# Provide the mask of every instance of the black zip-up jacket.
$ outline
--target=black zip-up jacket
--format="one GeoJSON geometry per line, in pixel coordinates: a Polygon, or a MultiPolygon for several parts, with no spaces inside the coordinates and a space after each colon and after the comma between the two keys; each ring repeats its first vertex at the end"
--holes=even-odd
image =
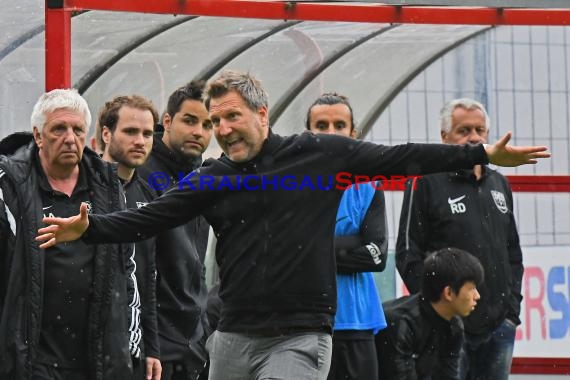
{"type": "MultiPolygon", "coordinates": [[[[157,234],[156,261],[158,275],[156,292],[157,302],[158,325],[161,359],[165,361],[181,360],[196,368],[202,368],[207,356],[203,339],[207,291],[205,284],[205,274],[203,264],[207,243],[209,226],[202,217],[189,218],[185,224],[157,234]]],[[[162,141],[160,134],[155,134],[152,152],[146,163],[138,169],[139,176],[146,181],[155,173],[163,173],[170,178],[170,188],[176,188],[179,178],[191,172],[200,165],[200,158],[190,163],[183,160],[172,152],[162,141]]],[[[155,188],[159,195],[165,192],[155,188]]]]}
{"type": "Polygon", "coordinates": [[[109,215],[89,216],[90,224],[85,237],[86,241],[124,241],[140,239],[183,223],[199,214],[204,215],[215,231],[217,239],[216,258],[220,268],[220,296],[223,302],[218,330],[233,332],[286,332],[296,328],[321,330],[331,328],[336,310],[336,270],[333,243],[333,236],[337,209],[342,193],[339,189],[319,190],[317,184],[326,189],[330,179],[341,171],[359,175],[407,175],[466,168],[488,161],[482,146],[459,146],[432,144],[410,144],[388,147],[332,135],[315,135],[309,132],[287,137],[277,136],[270,131],[258,155],[248,162],[236,163],[225,157],[207,160],[201,168],[186,178],[181,189],[173,189],[145,207],[109,215]],[[299,185],[296,190],[287,190],[293,181],[299,185]],[[204,179],[212,180],[211,186],[204,185],[204,179]],[[314,188],[300,185],[311,181],[314,188]],[[247,176],[263,176],[263,182],[254,178],[247,176]],[[240,182],[242,190],[233,190],[240,182]],[[243,190],[258,186],[257,190],[243,190]],[[112,231],[121,231],[120,236],[112,231]]]}
{"type": "MultiPolygon", "coordinates": [[[[151,238],[136,243],[135,248],[135,257],[136,269],[135,273],[140,296],[141,310],[141,314],[140,318],[142,327],[143,350],[144,356],[156,358],[160,358],[160,351],[158,335],[156,303],[156,278],[157,274],[156,265],[156,238],[151,238]]],[[[156,193],[135,171],[130,181],[124,185],[127,205],[128,208],[139,208],[150,202],[157,197],[156,193]]]]}
{"type": "Polygon", "coordinates": [[[481,261],[485,272],[485,281],[478,289],[481,295],[477,307],[464,321],[466,333],[477,334],[493,331],[506,317],[518,325],[520,321],[521,284],[523,273],[522,254],[513,213],[512,193],[505,177],[492,169],[484,166],[482,176],[478,182],[471,170],[429,175],[417,180],[415,190],[411,190],[412,184],[408,183],[402,208],[396,251],[397,268],[408,289],[412,293],[419,292],[423,262],[428,253],[447,247],[456,247],[471,253],[481,261]]]}
{"type": "MultiPolygon", "coordinates": [[[[38,228],[42,227],[42,200],[38,192],[39,180],[34,161],[37,156],[37,148],[31,134],[19,134],[9,136],[0,143],[0,162],[0,355],[0,379],[31,379],[31,365],[37,355],[42,321],[44,256],[35,240],[38,228]]],[[[113,244],[97,245],[93,266],[93,283],[90,298],[90,313],[88,322],[90,378],[98,380],[121,379],[131,376],[132,366],[128,348],[127,321],[127,291],[126,258],[133,247],[113,244]]],[[[90,149],[85,149],[81,167],[88,169],[87,178],[90,187],[93,211],[102,214],[125,208],[121,185],[112,167],[101,160],[90,149]]]]}
{"type": "Polygon", "coordinates": [[[461,319],[457,316],[448,321],[439,316],[430,304],[418,294],[386,302],[383,305],[388,327],[375,335],[379,368],[379,379],[386,380],[459,380],[459,355],[463,340],[463,325],[461,319]]]}

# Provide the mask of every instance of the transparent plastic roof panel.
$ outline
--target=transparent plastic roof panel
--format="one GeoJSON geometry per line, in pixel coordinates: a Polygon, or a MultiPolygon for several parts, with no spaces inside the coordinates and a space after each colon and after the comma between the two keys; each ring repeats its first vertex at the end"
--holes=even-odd
{"type": "Polygon", "coordinates": [[[261,80],[270,97],[270,115],[278,111],[288,99],[296,96],[300,85],[323,67],[333,61],[336,55],[363,39],[379,30],[382,25],[374,24],[342,23],[303,22],[279,32],[247,50],[226,65],[227,68],[234,68],[252,72],[261,80]]]}
{"type": "Polygon", "coordinates": [[[93,107],[99,107],[111,97],[123,93],[135,93],[150,98],[161,112],[164,108],[169,94],[176,88],[183,85],[193,79],[202,78],[206,75],[209,68],[228,57],[239,53],[244,46],[283,24],[283,21],[265,20],[240,20],[225,18],[217,18],[197,17],[163,32],[133,50],[107,70],[84,94],[93,107]]]}
{"type": "Polygon", "coordinates": [[[341,57],[306,86],[289,106],[275,125],[279,130],[283,129],[289,132],[299,132],[303,127],[304,113],[314,98],[324,91],[334,91],[347,95],[350,99],[360,128],[372,117],[375,110],[381,105],[388,102],[395,93],[418,71],[424,67],[426,62],[457,43],[459,41],[479,32],[484,27],[472,26],[397,25],[389,28],[341,57]]]}
{"type": "Polygon", "coordinates": [[[7,0],[1,1],[2,10],[0,13],[0,59],[16,47],[29,36],[34,34],[34,30],[43,30],[44,22],[44,0],[25,0],[11,1],[9,6],[7,0]]]}
{"type": "MultiPolygon", "coordinates": [[[[114,57],[120,54],[135,41],[157,29],[172,22],[173,16],[109,12],[87,12],[72,18],[72,86],[76,84],[95,68],[108,62],[114,57]]],[[[44,43],[45,35],[43,30],[8,53],[0,62],[0,80],[3,84],[0,91],[0,138],[14,131],[29,130],[29,119],[34,103],[44,90],[45,86],[45,62],[44,43]]],[[[40,9],[43,17],[43,5],[40,9]]]]}

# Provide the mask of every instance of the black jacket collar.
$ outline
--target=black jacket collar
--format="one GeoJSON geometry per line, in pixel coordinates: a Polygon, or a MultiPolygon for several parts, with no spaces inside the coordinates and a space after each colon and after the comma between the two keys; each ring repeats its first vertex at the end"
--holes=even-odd
{"type": "Polygon", "coordinates": [[[163,134],[158,133],[154,135],[152,154],[155,158],[163,163],[170,172],[170,174],[189,173],[199,167],[202,162],[202,158],[200,155],[190,162],[184,159],[182,156],[177,154],[167,147],[162,140],[163,134]]]}
{"type": "Polygon", "coordinates": [[[420,295],[419,299],[420,309],[421,313],[429,320],[431,324],[439,330],[449,328],[450,322],[445,319],[439,315],[431,305],[430,302],[420,295]]]}
{"type": "MultiPolygon", "coordinates": [[[[452,178],[471,179],[475,180],[475,177],[473,169],[464,169],[453,172],[449,172],[448,175],[452,178]]],[[[482,165],[482,174],[480,180],[482,180],[488,176],[489,175],[489,171],[490,169],[486,166],[488,165],[482,165]]]]}

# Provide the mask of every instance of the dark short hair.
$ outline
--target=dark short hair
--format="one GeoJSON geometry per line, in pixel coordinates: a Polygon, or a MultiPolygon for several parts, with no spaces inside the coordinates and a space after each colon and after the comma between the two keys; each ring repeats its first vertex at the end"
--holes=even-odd
{"type": "Polygon", "coordinates": [[[167,105],[166,114],[167,112],[172,119],[175,114],[179,112],[181,108],[183,102],[187,100],[192,100],[202,102],[203,92],[204,94],[205,81],[201,80],[197,81],[192,81],[181,87],[175,90],[169,97],[167,105]]]}
{"type": "Polygon", "coordinates": [[[310,116],[312,108],[318,105],[328,105],[343,104],[347,106],[350,112],[351,124],[350,132],[352,132],[355,128],[355,126],[352,108],[347,97],[334,92],[325,93],[315,100],[309,108],[307,112],[306,119],[306,129],[310,131],[310,116]]]}
{"type": "Polygon", "coordinates": [[[473,282],[477,287],[484,281],[484,271],[479,259],[467,252],[456,248],[445,248],[430,254],[424,261],[424,267],[422,279],[422,296],[431,302],[437,302],[440,298],[445,287],[449,286],[457,295],[465,282],[473,282]]]}
{"type": "Polygon", "coordinates": [[[125,106],[137,109],[151,111],[153,118],[153,127],[158,121],[158,112],[151,101],[139,95],[129,95],[127,96],[118,96],[107,102],[104,105],[99,111],[98,120],[98,125],[101,131],[103,127],[107,127],[111,132],[115,131],[118,122],[120,109],[125,106]]]}

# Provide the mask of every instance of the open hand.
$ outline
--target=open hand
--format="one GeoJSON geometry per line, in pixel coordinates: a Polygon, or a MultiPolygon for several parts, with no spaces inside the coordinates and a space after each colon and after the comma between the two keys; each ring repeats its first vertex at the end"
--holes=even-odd
{"type": "Polygon", "coordinates": [[[35,240],[41,243],[39,247],[43,249],[55,246],[56,244],[64,242],[73,241],[79,239],[87,229],[89,224],[88,215],[88,206],[86,203],[82,203],[80,207],[80,214],[67,218],[47,217],[43,218],[43,222],[49,225],[38,230],[38,235],[35,240]]]}
{"type": "Polygon", "coordinates": [[[490,163],[500,166],[511,167],[527,164],[536,164],[538,158],[548,158],[552,155],[546,151],[549,149],[545,146],[517,146],[507,145],[512,136],[512,132],[510,131],[494,144],[485,147],[490,163]]]}

